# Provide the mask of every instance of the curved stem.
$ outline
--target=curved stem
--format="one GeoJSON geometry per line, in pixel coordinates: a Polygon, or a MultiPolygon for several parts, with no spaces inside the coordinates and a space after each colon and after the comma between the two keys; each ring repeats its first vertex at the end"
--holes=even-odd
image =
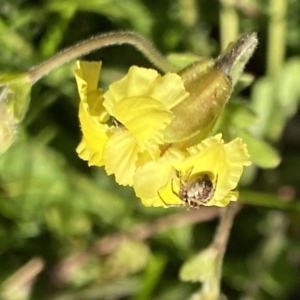
{"type": "Polygon", "coordinates": [[[62,51],[48,60],[29,70],[29,75],[33,83],[34,83],[44,76],[55,69],[68,62],[79,57],[101,48],[114,45],[129,44],[135,47],[140,51],[156,66],[164,72],[177,71],[173,65],[169,63],[167,59],[159,53],[153,45],[147,40],[141,36],[133,32],[112,32],[99,35],[83,41],[73,46],[62,51]]]}

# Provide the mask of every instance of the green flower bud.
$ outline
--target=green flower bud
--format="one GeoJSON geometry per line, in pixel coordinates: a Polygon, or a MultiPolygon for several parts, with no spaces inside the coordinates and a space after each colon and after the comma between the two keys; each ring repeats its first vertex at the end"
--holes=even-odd
{"type": "Polygon", "coordinates": [[[166,128],[165,135],[166,142],[182,142],[200,133],[201,133],[203,139],[209,133],[217,119],[229,97],[232,89],[232,84],[230,78],[223,72],[215,67],[215,62],[211,60],[204,63],[204,67],[202,62],[189,67],[180,73],[185,85],[186,91],[190,93],[190,96],[184,101],[173,108],[174,118],[170,125],[166,128]]]}
{"type": "Polygon", "coordinates": [[[226,50],[225,53],[215,60],[212,59],[196,63],[188,67],[179,73],[183,80],[186,90],[190,94],[188,98],[174,107],[172,110],[174,117],[172,121],[165,131],[165,141],[169,143],[180,142],[184,142],[195,136],[198,141],[206,137],[214,125],[218,117],[222,111],[230,96],[234,85],[237,81],[243,70],[245,65],[252,55],[257,43],[256,34],[245,34],[226,50]]]}

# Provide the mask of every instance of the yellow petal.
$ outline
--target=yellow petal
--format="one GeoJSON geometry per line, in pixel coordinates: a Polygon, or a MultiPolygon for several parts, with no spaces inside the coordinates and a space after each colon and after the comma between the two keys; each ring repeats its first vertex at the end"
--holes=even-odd
{"type": "Polygon", "coordinates": [[[171,109],[189,96],[189,93],[185,89],[182,79],[178,74],[174,73],[168,73],[161,77],[157,78],[155,84],[152,91],[150,91],[149,96],[160,101],[162,103],[169,109],[171,109]]]}
{"type": "Polygon", "coordinates": [[[113,110],[117,103],[127,98],[138,97],[143,97],[152,98],[163,104],[169,110],[181,102],[189,96],[185,89],[182,79],[177,73],[169,73],[163,76],[153,69],[149,69],[132,66],[125,77],[109,86],[109,91],[105,93],[105,106],[110,115],[114,115],[113,110]]]}
{"type": "Polygon", "coordinates": [[[237,201],[239,193],[234,191],[230,192],[222,199],[220,200],[217,200],[215,197],[210,201],[205,205],[207,206],[213,206],[224,207],[228,205],[231,201],[237,201]]]}
{"type": "Polygon", "coordinates": [[[144,96],[149,94],[149,89],[159,75],[157,71],[152,69],[148,69],[136,67],[137,66],[132,66],[125,77],[118,81],[113,83],[109,86],[109,90],[104,94],[105,100],[104,104],[106,108],[110,115],[113,115],[113,109],[116,105],[118,103],[124,99],[134,97],[144,96]]]}
{"type": "Polygon", "coordinates": [[[175,170],[171,165],[175,162],[182,161],[186,157],[187,153],[173,148],[169,148],[161,158],[157,161],[153,161],[149,162],[138,168],[134,177],[134,187],[136,195],[142,199],[143,203],[147,206],[163,206],[163,202],[161,200],[159,196],[159,191],[165,188],[170,181],[173,176],[174,178],[175,170]],[[155,199],[155,205],[152,204],[155,199]]]}
{"type": "Polygon", "coordinates": [[[102,153],[93,151],[84,138],[84,136],[81,141],[78,146],[77,145],[76,152],[77,152],[79,157],[83,160],[88,161],[88,165],[91,166],[103,166],[104,162],[103,161],[103,155],[102,153]]]}
{"type": "Polygon", "coordinates": [[[217,135],[216,137],[212,137],[208,138],[201,143],[195,146],[191,147],[187,149],[190,154],[188,158],[181,163],[175,165],[176,169],[181,171],[184,174],[188,172],[192,169],[191,175],[199,173],[208,173],[212,174],[212,179],[216,179],[220,167],[223,163],[225,159],[225,152],[223,144],[221,140],[221,136],[217,135]]]}
{"type": "Polygon", "coordinates": [[[179,189],[179,183],[175,180],[176,176],[174,168],[173,170],[172,177],[171,179],[165,187],[159,191],[159,197],[161,202],[161,206],[167,207],[168,206],[177,206],[184,205],[184,202],[178,197],[179,189]]]}
{"type": "Polygon", "coordinates": [[[108,117],[108,116],[103,106],[103,99],[101,91],[97,87],[101,64],[92,62],[76,62],[79,68],[75,70],[77,84],[80,97],[79,114],[79,118],[83,135],[83,139],[76,150],[81,158],[88,161],[90,166],[91,165],[103,166],[103,150],[108,138],[108,132],[109,128],[106,124],[102,124],[108,117]]]}
{"type": "Polygon", "coordinates": [[[79,117],[83,134],[83,138],[80,144],[76,150],[79,155],[79,157],[83,159],[88,161],[90,166],[92,165],[103,166],[103,160],[102,160],[104,148],[105,145],[108,140],[108,136],[109,128],[106,124],[102,124],[98,121],[96,117],[92,117],[88,112],[88,105],[85,103],[81,103],[79,111],[79,117]]]}
{"type": "Polygon", "coordinates": [[[200,144],[189,148],[190,156],[183,161],[174,164],[174,168],[179,171],[183,176],[181,180],[176,174],[168,183],[166,187],[159,192],[159,194],[164,201],[163,202],[168,205],[181,205],[185,203],[178,196],[180,188],[181,182],[185,180],[190,183],[197,179],[204,173],[209,175],[210,179],[213,183],[215,189],[213,197],[203,206],[216,206],[223,207],[227,205],[232,201],[236,201],[239,193],[231,191],[237,186],[243,171],[243,167],[250,164],[249,157],[247,152],[246,145],[242,143],[241,139],[237,139],[225,145],[221,139],[221,135],[217,135],[216,137],[212,137],[205,140],[200,144]]]}
{"type": "Polygon", "coordinates": [[[138,158],[138,154],[144,151],[136,142],[133,136],[124,128],[120,128],[119,130],[115,130],[114,134],[110,138],[106,144],[105,149],[104,156],[105,168],[108,175],[115,174],[116,182],[122,185],[133,185],[133,178],[136,168],[136,162],[138,158]]]}
{"type": "Polygon", "coordinates": [[[75,71],[75,77],[77,82],[77,86],[80,97],[80,99],[84,99],[86,97],[87,93],[92,92],[98,89],[98,84],[101,67],[102,63],[100,62],[94,62],[78,61],[76,62],[77,68],[75,71]]]}
{"type": "Polygon", "coordinates": [[[219,144],[219,142],[223,143],[222,136],[222,134],[220,133],[212,137],[209,137],[204,140],[200,143],[194,146],[188,148],[189,153],[192,155],[198,154],[198,153],[203,151],[211,147],[212,145],[219,144]]]}
{"type": "Polygon", "coordinates": [[[156,197],[148,198],[141,198],[142,204],[147,207],[161,207],[165,206],[160,197],[158,196],[154,196],[156,197]]]}
{"type": "Polygon", "coordinates": [[[163,143],[163,131],[171,121],[172,117],[171,113],[167,111],[165,106],[157,101],[150,98],[138,97],[140,98],[128,98],[117,104],[113,109],[113,114],[130,132],[135,138],[138,143],[144,144],[148,151],[150,152],[158,150],[158,145],[163,143]]]}
{"type": "Polygon", "coordinates": [[[240,138],[237,138],[229,143],[224,145],[224,147],[226,154],[226,158],[223,165],[218,174],[218,179],[217,188],[215,192],[214,198],[218,200],[222,200],[228,193],[230,191],[236,188],[242,174],[244,166],[249,166],[251,163],[247,150],[247,148],[240,138]]]}
{"type": "Polygon", "coordinates": [[[106,110],[103,106],[103,102],[104,100],[102,92],[98,87],[99,76],[101,68],[101,62],[90,62],[78,61],[77,64],[78,68],[75,71],[75,76],[77,84],[78,91],[80,98],[81,102],[86,103],[87,107],[85,108],[90,115],[94,117],[98,120],[103,123],[108,120],[109,116],[106,110]]]}
{"type": "Polygon", "coordinates": [[[135,192],[137,197],[142,198],[150,198],[158,196],[158,191],[164,187],[170,180],[172,169],[171,165],[166,164],[162,164],[152,161],[137,169],[136,173],[134,177],[134,186],[135,192]]]}

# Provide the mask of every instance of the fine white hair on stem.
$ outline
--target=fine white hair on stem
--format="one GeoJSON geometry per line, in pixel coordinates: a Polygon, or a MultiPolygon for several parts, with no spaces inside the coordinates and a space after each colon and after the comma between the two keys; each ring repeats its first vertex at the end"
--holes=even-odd
{"type": "Polygon", "coordinates": [[[111,32],[95,36],[63,50],[59,53],[48,60],[34,67],[29,70],[30,77],[33,83],[34,83],[47,74],[62,65],[82,56],[104,47],[112,46],[114,45],[129,44],[135,47],[149,59],[153,64],[164,72],[176,71],[175,67],[145,38],[131,31],[122,31],[118,32],[111,32]]]}

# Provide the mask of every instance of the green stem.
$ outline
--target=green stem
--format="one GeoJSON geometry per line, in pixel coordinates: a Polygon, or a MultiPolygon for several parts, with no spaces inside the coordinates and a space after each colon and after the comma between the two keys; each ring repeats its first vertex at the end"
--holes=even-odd
{"type": "Polygon", "coordinates": [[[53,57],[37,66],[34,67],[28,72],[33,84],[41,78],[62,65],[72,60],[96,50],[105,47],[124,44],[129,44],[135,47],[140,51],[156,66],[164,72],[177,71],[173,65],[169,63],[167,59],[158,52],[150,42],[141,36],[133,32],[114,32],[103,34],[90,38],[62,51],[53,57]]]}
{"type": "Polygon", "coordinates": [[[221,4],[220,17],[220,27],[221,45],[221,49],[223,50],[227,47],[229,43],[235,41],[239,33],[239,18],[235,8],[236,0],[220,0],[221,4]]]}
{"type": "Polygon", "coordinates": [[[196,0],[179,0],[178,3],[180,14],[181,20],[183,24],[186,29],[192,29],[196,26],[198,18],[197,4],[196,0]]]}
{"type": "Polygon", "coordinates": [[[218,250],[220,257],[223,257],[225,253],[230,233],[232,225],[233,225],[234,218],[237,212],[239,207],[237,203],[232,203],[226,207],[223,211],[221,215],[219,224],[213,240],[212,247],[213,247],[218,250]]]}
{"type": "MultiPolygon", "coordinates": [[[[200,291],[194,294],[189,300],[216,300],[221,299],[221,284],[222,268],[223,260],[227,245],[232,225],[236,214],[240,206],[236,203],[231,203],[230,205],[223,209],[220,217],[220,221],[213,240],[212,244],[204,251],[210,251],[211,257],[214,261],[215,267],[214,273],[207,276],[206,280],[204,280],[200,291]]],[[[200,269],[204,266],[199,266],[200,269]]]]}
{"type": "Polygon", "coordinates": [[[282,66],[284,59],[285,55],[286,39],[286,20],[287,2],[289,1],[283,0],[270,0],[270,18],[268,32],[268,39],[267,62],[267,74],[270,76],[274,76],[278,73],[282,66]]]}
{"type": "Polygon", "coordinates": [[[212,243],[210,248],[214,248],[218,254],[218,265],[217,276],[211,279],[211,281],[204,283],[211,288],[207,288],[212,299],[219,299],[221,290],[220,286],[221,282],[223,260],[227,246],[229,238],[232,225],[236,214],[238,210],[238,203],[232,203],[226,207],[222,212],[220,217],[220,221],[212,243]],[[209,289],[214,287],[213,291],[209,289]]]}

